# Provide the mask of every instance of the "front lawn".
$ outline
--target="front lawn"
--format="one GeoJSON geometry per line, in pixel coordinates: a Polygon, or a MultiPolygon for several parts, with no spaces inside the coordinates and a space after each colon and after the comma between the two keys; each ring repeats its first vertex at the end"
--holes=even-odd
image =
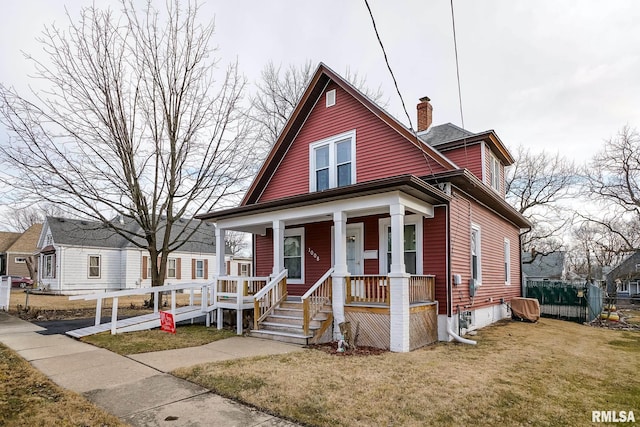
{"type": "Polygon", "coordinates": [[[593,411],[634,411],[636,419],[640,416],[640,333],[595,328],[551,319],[542,319],[536,324],[506,321],[478,331],[476,347],[454,343],[440,343],[407,354],[389,353],[365,357],[333,355],[317,350],[282,355],[207,364],[177,370],[174,374],[204,386],[215,392],[293,420],[311,425],[364,425],[540,425],[561,426],[590,424],[593,411]]]}
{"type": "Polygon", "coordinates": [[[113,335],[107,332],[81,338],[81,341],[112,351],[121,355],[125,355],[198,346],[230,337],[236,336],[235,332],[223,329],[218,331],[215,327],[207,327],[203,325],[185,325],[176,327],[176,334],[170,334],[159,329],[124,333],[113,335]]]}
{"type": "Polygon", "coordinates": [[[60,388],[13,351],[0,344],[0,425],[7,426],[125,426],[125,424],[88,401],[78,394],[60,388]]]}

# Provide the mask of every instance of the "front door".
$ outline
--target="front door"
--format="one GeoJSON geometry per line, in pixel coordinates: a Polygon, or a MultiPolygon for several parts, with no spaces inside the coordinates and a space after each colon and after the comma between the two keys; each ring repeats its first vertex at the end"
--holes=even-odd
{"type": "Polygon", "coordinates": [[[347,234],[346,241],[346,253],[348,272],[352,275],[360,275],[364,274],[363,265],[363,242],[362,238],[363,230],[363,224],[353,224],[351,225],[347,225],[346,234],[347,234]]]}

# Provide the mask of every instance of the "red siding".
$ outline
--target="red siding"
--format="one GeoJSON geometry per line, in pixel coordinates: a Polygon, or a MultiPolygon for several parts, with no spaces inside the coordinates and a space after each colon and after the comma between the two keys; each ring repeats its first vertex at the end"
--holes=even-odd
{"type": "Polygon", "coordinates": [[[305,284],[301,285],[288,284],[287,288],[290,295],[302,295],[325,274],[332,264],[331,259],[331,233],[332,221],[314,223],[305,225],[305,246],[304,250],[305,284]],[[313,251],[318,257],[314,257],[310,251],[313,251]]]}
{"type": "Polygon", "coordinates": [[[272,240],[273,232],[271,228],[268,228],[265,236],[255,235],[255,249],[254,253],[255,261],[255,274],[259,277],[265,277],[271,275],[273,270],[273,247],[272,240]]]}
{"type": "Polygon", "coordinates": [[[436,300],[439,301],[439,314],[447,314],[447,270],[446,265],[447,255],[447,212],[445,207],[436,207],[434,210],[434,218],[424,219],[423,234],[423,273],[435,275],[436,284],[435,295],[436,300]]]}
{"type": "Polygon", "coordinates": [[[261,202],[309,192],[309,144],[351,130],[356,129],[356,180],[360,182],[404,174],[424,175],[445,170],[433,160],[427,162],[419,149],[398,134],[355,99],[335,84],[330,82],[326,90],[336,89],[336,105],[326,108],[323,93],[277,169],[259,200],[261,202]],[[381,159],[394,159],[382,163],[381,159]]]}
{"type": "Polygon", "coordinates": [[[499,304],[502,297],[508,302],[514,297],[520,296],[519,229],[497,216],[486,208],[472,201],[468,200],[461,193],[454,193],[454,197],[451,203],[451,274],[462,274],[462,284],[453,288],[452,308],[454,313],[459,305],[460,310],[467,309],[473,310],[499,304]],[[480,226],[481,246],[481,279],[482,284],[477,290],[474,299],[469,296],[470,264],[470,236],[472,223],[480,226]],[[505,285],[504,276],[504,238],[510,239],[511,277],[511,285],[505,285]]]}
{"type": "Polygon", "coordinates": [[[483,181],[483,172],[484,172],[482,160],[482,150],[483,144],[479,143],[475,143],[475,144],[467,146],[466,149],[463,147],[443,152],[443,154],[458,166],[458,167],[467,169],[479,179],[483,181]]]}

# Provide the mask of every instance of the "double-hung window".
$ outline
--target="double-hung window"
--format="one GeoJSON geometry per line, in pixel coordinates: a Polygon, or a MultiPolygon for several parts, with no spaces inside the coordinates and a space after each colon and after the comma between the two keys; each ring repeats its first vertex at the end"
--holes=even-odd
{"type": "Polygon", "coordinates": [[[177,277],[176,272],[177,274],[177,260],[174,258],[168,258],[167,261],[167,278],[175,278],[177,277]]]}
{"type": "Polygon", "coordinates": [[[195,260],[195,277],[198,278],[204,278],[204,260],[198,259],[199,260],[195,260]]]}
{"type": "Polygon", "coordinates": [[[47,278],[55,278],[55,262],[56,262],[54,254],[49,254],[44,256],[43,262],[44,268],[44,277],[47,278]]]}
{"type": "Polygon", "coordinates": [[[101,276],[101,257],[98,255],[89,255],[88,277],[91,278],[100,278],[101,276]]]}
{"type": "Polygon", "coordinates": [[[471,277],[475,282],[476,287],[481,284],[482,277],[481,266],[481,238],[480,229],[477,225],[473,225],[471,231],[471,277]]]}
{"type": "MultiPolygon", "coordinates": [[[[404,231],[403,254],[406,273],[413,274],[422,274],[422,217],[418,215],[410,215],[405,217],[404,231]]],[[[384,236],[380,246],[386,249],[383,256],[384,264],[380,266],[380,270],[387,273],[391,271],[392,255],[391,251],[392,233],[389,218],[384,218],[380,220],[380,228],[381,236],[384,236]]]]}
{"type": "Polygon", "coordinates": [[[500,161],[492,154],[490,154],[490,163],[489,178],[491,187],[496,191],[500,191],[500,161]]]}
{"type": "Polygon", "coordinates": [[[310,191],[322,191],[327,189],[349,185],[355,183],[355,129],[314,143],[310,145],[310,191]]]}

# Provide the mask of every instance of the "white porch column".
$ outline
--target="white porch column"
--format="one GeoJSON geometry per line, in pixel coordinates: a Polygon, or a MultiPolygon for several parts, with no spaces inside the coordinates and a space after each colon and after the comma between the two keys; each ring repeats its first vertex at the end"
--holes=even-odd
{"type": "Polygon", "coordinates": [[[410,275],[406,273],[404,261],[404,205],[398,203],[390,206],[391,224],[391,254],[392,258],[391,267],[389,275],[390,309],[390,350],[396,352],[408,352],[410,349],[410,330],[409,325],[410,321],[409,298],[409,279],[410,275]]]}
{"type": "Polygon", "coordinates": [[[334,319],[334,339],[338,339],[340,333],[339,324],[345,321],[344,309],[345,295],[345,278],[348,274],[348,270],[346,258],[346,225],[347,217],[345,212],[334,212],[334,272],[332,278],[332,307],[334,319]]]}
{"type": "Polygon", "coordinates": [[[225,254],[226,250],[225,237],[225,229],[217,226],[215,231],[216,239],[216,253],[217,275],[220,276],[226,276],[226,269],[225,254]]]}
{"type": "Polygon", "coordinates": [[[272,224],[273,230],[273,266],[272,273],[274,277],[281,272],[284,268],[284,236],[285,226],[284,221],[278,220],[274,220],[272,224]]]}

